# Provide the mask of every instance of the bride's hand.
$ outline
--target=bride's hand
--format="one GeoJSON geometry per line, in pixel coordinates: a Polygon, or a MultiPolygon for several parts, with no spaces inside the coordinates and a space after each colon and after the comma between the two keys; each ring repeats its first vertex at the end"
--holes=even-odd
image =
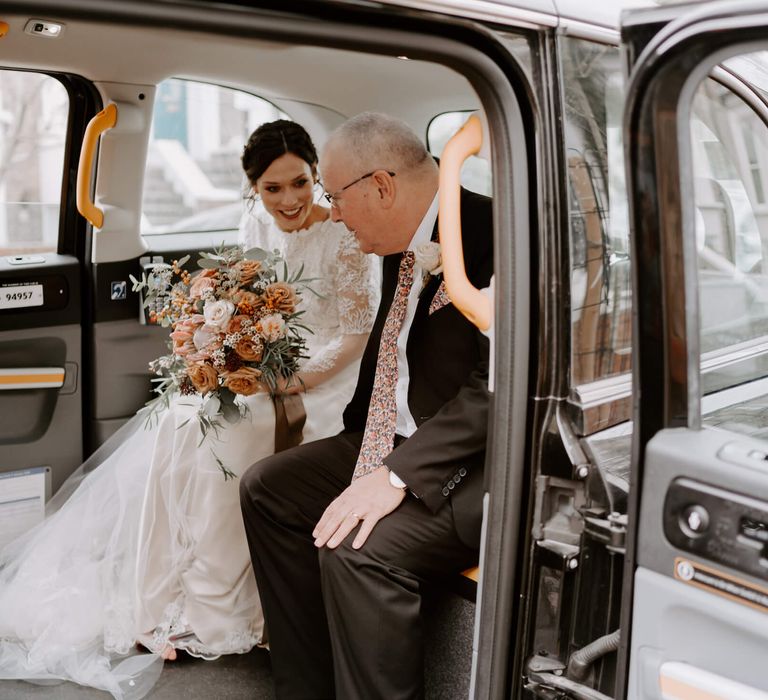
{"type": "Polygon", "coordinates": [[[281,395],[288,395],[302,393],[306,391],[305,386],[299,374],[297,373],[288,378],[280,376],[277,380],[276,394],[281,395]]]}

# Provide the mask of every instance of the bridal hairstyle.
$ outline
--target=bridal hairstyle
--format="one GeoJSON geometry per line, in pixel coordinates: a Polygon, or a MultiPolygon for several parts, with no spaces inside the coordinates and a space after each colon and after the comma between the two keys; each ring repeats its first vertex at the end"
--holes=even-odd
{"type": "Polygon", "coordinates": [[[243,169],[248,180],[248,191],[253,195],[253,186],[270,165],[278,158],[288,153],[292,154],[300,158],[310,165],[313,177],[317,182],[317,172],[318,156],[314,145],[309,135],[303,127],[295,122],[283,119],[262,124],[250,136],[243,152],[241,160],[243,169]]]}

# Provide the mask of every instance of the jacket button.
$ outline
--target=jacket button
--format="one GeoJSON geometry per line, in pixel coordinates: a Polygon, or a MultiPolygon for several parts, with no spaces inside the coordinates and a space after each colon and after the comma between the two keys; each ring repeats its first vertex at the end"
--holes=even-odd
{"type": "Polygon", "coordinates": [[[457,473],[453,478],[454,482],[458,484],[461,480],[461,476],[457,473]]]}
{"type": "Polygon", "coordinates": [[[461,477],[465,477],[467,475],[467,471],[466,468],[462,467],[459,470],[459,474],[461,477]]]}
{"type": "Polygon", "coordinates": [[[450,492],[450,490],[446,487],[445,486],[442,490],[442,494],[446,497],[449,496],[450,492]]]}
{"type": "Polygon", "coordinates": [[[455,487],[455,483],[453,480],[449,480],[447,484],[448,489],[452,489],[451,490],[455,487]]]}

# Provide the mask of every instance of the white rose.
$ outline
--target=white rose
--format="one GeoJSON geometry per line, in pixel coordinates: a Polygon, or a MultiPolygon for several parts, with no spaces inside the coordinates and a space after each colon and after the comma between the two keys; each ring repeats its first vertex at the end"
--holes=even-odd
{"type": "Polygon", "coordinates": [[[235,306],[231,301],[225,300],[207,301],[204,307],[203,314],[207,325],[217,330],[224,331],[235,310],[235,306]]]}
{"type": "Polygon", "coordinates": [[[278,314],[272,314],[265,316],[260,320],[261,332],[262,336],[269,342],[274,342],[285,336],[285,320],[278,314]]]}
{"type": "Polygon", "coordinates": [[[416,264],[431,274],[436,276],[442,272],[442,266],[441,249],[439,243],[431,241],[417,246],[414,252],[415,260],[416,264]]]}

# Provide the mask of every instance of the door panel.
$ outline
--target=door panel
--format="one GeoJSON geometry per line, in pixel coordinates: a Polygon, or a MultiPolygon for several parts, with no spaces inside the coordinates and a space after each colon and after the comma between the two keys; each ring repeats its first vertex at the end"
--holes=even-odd
{"type": "Polygon", "coordinates": [[[745,524],[765,522],[768,511],[768,464],[761,458],[739,458],[753,451],[763,454],[767,443],[717,430],[674,429],[662,431],[648,444],[638,540],[634,601],[635,608],[631,651],[630,698],[658,698],[662,664],[674,660],[759,688],[767,687],[762,664],[768,644],[768,565],[759,536],[751,538],[745,524]]]}
{"type": "Polygon", "coordinates": [[[33,307],[0,310],[0,369],[5,376],[0,385],[0,473],[33,467],[50,466],[54,491],[82,460],[81,367],[81,329],[80,322],[79,263],[73,258],[46,253],[41,263],[21,266],[10,263],[7,258],[0,259],[0,300],[6,295],[20,293],[4,291],[41,287],[43,304],[33,307]],[[62,372],[61,380],[40,382],[41,378],[52,378],[62,372]]]}
{"type": "Polygon", "coordinates": [[[765,175],[754,144],[768,138],[763,98],[756,88],[768,73],[765,49],[755,42],[766,35],[766,16],[752,15],[758,4],[701,6],[671,22],[649,41],[650,29],[659,25],[628,17],[622,36],[629,57],[639,57],[630,77],[625,123],[635,269],[633,294],[636,301],[634,368],[635,397],[632,483],[625,591],[633,592],[622,616],[624,663],[628,668],[627,698],[766,698],[768,682],[762,667],[768,642],[768,491],[766,373],[764,288],[768,266],[761,212],[767,193],[761,180],[765,175]],[[763,50],[762,59],[749,61],[749,72],[729,60],[734,53],[763,50]],[[735,90],[717,76],[726,69],[741,87],[735,90]]]}

